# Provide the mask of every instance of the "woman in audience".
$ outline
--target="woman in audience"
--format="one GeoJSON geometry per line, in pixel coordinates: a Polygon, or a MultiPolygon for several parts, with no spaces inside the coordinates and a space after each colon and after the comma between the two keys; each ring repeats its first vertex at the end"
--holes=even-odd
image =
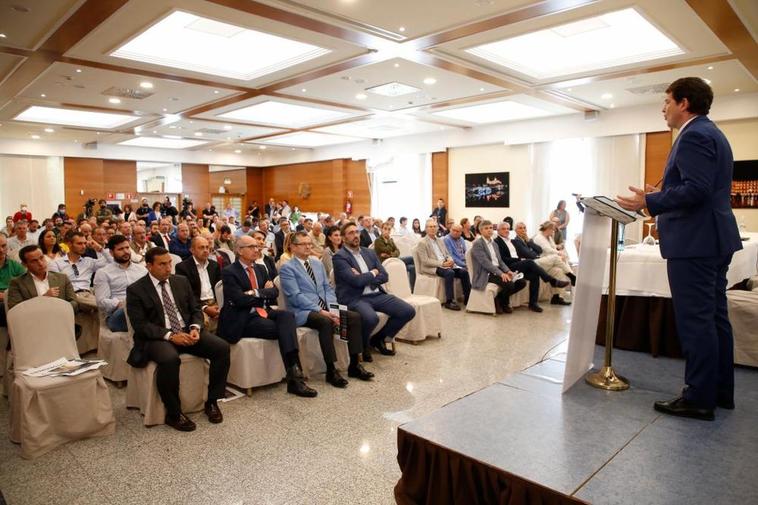
{"type": "Polygon", "coordinates": [[[381,230],[381,235],[373,242],[375,252],[381,261],[391,258],[400,258],[405,264],[411,287],[415,285],[415,267],[412,256],[400,257],[399,250],[391,237],[392,227],[390,223],[383,223],[381,230]]]}
{"type": "Polygon", "coordinates": [[[292,225],[296,225],[298,223],[301,216],[301,212],[298,206],[296,204],[292,209],[292,211],[288,217],[292,225]]]}
{"type": "Polygon", "coordinates": [[[38,244],[44,255],[43,257],[47,264],[61,257],[62,255],[62,251],[57,239],[57,237],[53,231],[45,229],[41,233],[38,240],[38,244]]]}
{"type": "Polygon", "coordinates": [[[419,237],[421,237],[423,233],[423,231],[420,226],[420,222],[418,218],[415,218],[412,223],[412,229],[413,233],[419,237]]]}
{"type": "Polygon", "coordinates": [[[197,220],[197,227],[199,234],[204,234],[202,233],[206,232],[210,233],[209,225],[210,219],[205,217],[199,217],[197,220]]]}
{"type": "Polygon", "coordinates": [[[325,242],[323,254],[321,260],[325,268],[327,276],[332,272],[333,266],[332,257],[342,246],[342,239],[340,229],[338,226],[333,226],[326,229],[325,234],[325,242]]]}
{"type": "Polygon", "coordinates": [[[131,204],[125,204],[123,208],[123,215],[125,220],[128,221],[136,221],[138,218],[136,212],[133,211],[131,204]]]}
{"type": "Polygon", "coordinates": [[[556,226],[552,221],[546,221],[540,225],[538,233],[533,238],[534,244],[542,249],[542,256],[555,254],[559,256],[564,262],[568,262],[566,251],[557,248],[553,236],[555,232],[556,226]]]}
{"type": "Polygon", "coordinates": [[[467,241],[472,242],[475,240],[476,236],[472,229],[471,223],[468,218],[464,218],[460,220],[460,224],[463,229],[462,233],[462,237],[467,241]]]}
{"type": "Polygon", "coordinates": [[[567,237],[567,227],[569,223],[570,216],[566,209],[566,200],[560,200],[557,205],[557,208],[552,211],[549,217],[550,221],[554,218],[558,218],[558,223],[557,230],[561,235],[564,243],[567,237]]]}
{"type": "Polygon", "coordinates": [[[283,265],[291,260],[293,257],[291,249],[291,240],[295,233],[291,233],[286,236],[283,247],[284,251],[280,258],[276,264],[277,270],[280,270],[283,265]]]}
{"type": "Polygon", "coordinates": [[[152,222],[159,222],[162,216],[161,213],[162,206],[160,202],[154,202],[152,209],[147,215],[146,218],[148,224],[152,224],[152,222]]]}

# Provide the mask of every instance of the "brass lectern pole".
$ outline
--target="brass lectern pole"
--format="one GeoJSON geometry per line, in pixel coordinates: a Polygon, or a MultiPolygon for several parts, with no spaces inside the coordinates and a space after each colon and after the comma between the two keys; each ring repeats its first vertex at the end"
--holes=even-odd
{"type": "Polygon", "coordinates": [[[616,276],[618,249],[618,222],[611,218],[611,233],[608,298],[606,310],[605,343],[605,352],[604,365],[601,370],[597,372],[593,371],[588,372],[585,377],[585,381],[592,386],[602,389],[614,391],[625,390],[629,388],[629,384],[626,379],[616,374],[612,367],[612,354],[615,316],[616,280],[616,276]]]}

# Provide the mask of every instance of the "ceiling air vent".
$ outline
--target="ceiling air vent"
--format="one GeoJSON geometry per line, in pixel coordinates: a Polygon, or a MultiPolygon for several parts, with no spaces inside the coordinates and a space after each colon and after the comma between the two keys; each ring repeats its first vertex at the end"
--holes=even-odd
{"type": "Polygon", "coordinates": [[[228,131],[222,129],[208,128],[204,128],[196,131],[201,133],[204,135],[220,135],[228,133],[226,132],[228,131]]]}
{"type": "Polygon", "coordinates": [[[636,95],[660,95],[664,94],[669,84],[670,83],[660,83],[658,84],[648,85],[635,87],[631,88],[627,88],[626,91],[636,95]]]}
{"type": "Polygon", "coordinates": [[[102,95],[113,97],[126,98],[131,99],[135,99],[139,100],[147,98],[153,95],[154,93],[144,90],[140,89],[136,89],[116,87],[111,87],[102,92],[102,95]]]}

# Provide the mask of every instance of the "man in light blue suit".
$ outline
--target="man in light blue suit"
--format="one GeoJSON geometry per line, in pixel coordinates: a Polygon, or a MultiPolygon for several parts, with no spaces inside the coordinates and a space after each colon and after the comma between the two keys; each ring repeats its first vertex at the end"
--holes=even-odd
{"type": "Polygon", "coordinates": [[[742,247],[736,222],[730,202],[733,167],[732,151],[726,137],[706,116],[713,101],[713,93],[709,85],[700,78],[689,77],[675,80],[666,91],[663,113],[669,127],[680,130],[666,164],[661,189],[648,185],[645,190],[629,187],[635,193],[629,197],[618,197],[619,205],[630,210],[647,209],[657,220],[662,256],[667,259],[667,268],[677,330],[686,363],[685,374],[685,388],[680,396],[672,400],[655,402],[654,410],[673,415],[713,421],[715,408],[734,409],[733,335],[727,312],[726,275],[733,253],[742,247]]]}
{"type": "Polygon", "coordinates": [[[312,328],[318,331],[321,350],[327,367],[326,380],[335,387],[344,388],[349,382],[341,376],[334,364],[337,360],[334,345],[334,332],[335,326],[346,333],[350,358],[347,376],[369,381],[374,375],[363,368],[359,361],[359,356],[363,350],[363,343],[361,333],[361,318],[359,313],[352,311],[342,311],[342,317],[347,319],[346,329],[340,328],[340,316],[329,312],[329,304],[337,304],[337,298],[329,282],[323,265],[317,258],[310,256],[312,245],[312,239],[306,231],[300,231],[295,233],[291,240],[291,247],[294,258],[281,267],[280,274],[281,287],[286,298],[288,309],[294,313],[296,325],[312,328]]]}

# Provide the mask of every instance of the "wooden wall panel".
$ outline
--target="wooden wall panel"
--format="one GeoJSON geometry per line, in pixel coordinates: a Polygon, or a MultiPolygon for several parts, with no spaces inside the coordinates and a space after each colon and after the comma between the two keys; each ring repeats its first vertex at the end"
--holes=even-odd
{"type": "MultiPolygon", "coordinates": [[[[192,200],[196,208],[201,209],[209,199],[210,195],[209,173],[209,169],[208,165],[198,164],[186,164],[182,163],[182,187],[184,195],[189,196],[192,200]]],[[[181,208],[181,202],[176,206],[181,208]]]]}
{"type": "MultiPolygon", "coordinates": [[[[667,159],[672,146],[672,131],[665,131],[663,132],[646,133],[645,164],[645,184],[655,185],[662,179],[667,159]]],[[[647,235],[647,227],[643,227],[643,235],[647,235]]],[[[657,238],[657,229],[653,233],[657,238]]],[[[645,222],[652,222],[652,220],[648,220],[645,222]]]]}
{"type": "Polygon", "coordinates": [[[366,164],[365,160],[346,160],[347,164],[344,173],[344,190],[339,197],[341,205],[340,212],[344,210],[344,206],[347,190],[353,191],[353,216],[371,213],[371,198],[369,190],[368,177],[366,171],[366,164]]]}
{"type": "Polygon", "coordinates": [[[103,188],[105,193],[130,193],[134,196],[137,192],[137,180],[136,161],[120,160],[103,160],[103,188]]]}
{"type": "Polygon", "coordinates": [[[447,206],[449,207],[448,203],[449,199],[448,195],[449,191],[448,176],[448,151],[432,153],[432,205],[435,206],[438,199],[441,198],[445,201],[447,206]]]}
{"type": "Polygon", "coordinates": [[[69,215],[75,216],[82,212],[84,204],[89,198],[99,199],[105,196],[104,187],[104,181],[103,160],[90,158],[73,158],[65,157],[64,162],[64,189],[65,201],[69,215]]]}
{"type": "Polygon", "coordinates": [[[244,208],[246,209],[255,201],[257,201],[260,208],[263,208],[265,205],[263,189],[263,168],[259,167],[247,167],[246,172],[246,196],[244,208]]]}
{"type": "Polygon", "coordinates": [[[241,194],[245,194],[247,190],[247,174],[245,169],[238,170],[214,172],[209,172],[209,189],[211,193],[217,193],[220,186],[224,185],[223,183],[224,179],[228,177],[231,181],[231,184],[225,185],[227,193],[241,194]]]}

